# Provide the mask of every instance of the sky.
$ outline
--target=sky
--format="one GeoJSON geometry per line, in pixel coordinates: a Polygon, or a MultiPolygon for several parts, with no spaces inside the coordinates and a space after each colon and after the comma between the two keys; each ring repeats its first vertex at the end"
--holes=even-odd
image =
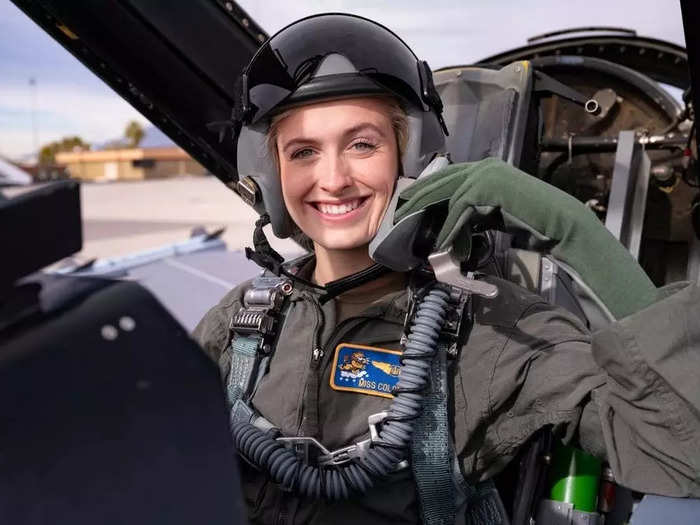
{"type": "MultiPolygon", "coordinates": [[[[385,25],[400,35],[420,58],[427,60],[433,68],[473,62],[501,51],[524,45],[528,37],[562,28],[603,25],[636,29],[639,35],[648,36],[684,45],[680,6],[677,0],[465,0],[460,2],[443,0],[322,0],[286,2],[265,0],[244,0],[239,3],[270,35],[300,17],[321,12],[348,12],[368,17],[385,25]]],[[[136,120],[147,126],[148,121],[47,35],[8,0],[0,0],[0,156],[18,160],[35,151],[35,142],[41,145],[68,135],[78,135],[90,143],[99,143],[121,136],[128,120],[136,120]]]]}

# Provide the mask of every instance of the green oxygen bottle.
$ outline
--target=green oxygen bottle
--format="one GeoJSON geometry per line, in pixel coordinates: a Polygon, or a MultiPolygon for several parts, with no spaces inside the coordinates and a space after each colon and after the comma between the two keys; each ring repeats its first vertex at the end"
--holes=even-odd
{"type": "Polygon", "coordinates": [[[599,460],[579,449],[570,446],[560,445],[555,448],[549,476],[550,484],[550,491],[549,496],[551,500],[567,503],[573,505],[574,510],[584,512],[593,513],[597,512],[597,500],[602,466],[599,460]]]}

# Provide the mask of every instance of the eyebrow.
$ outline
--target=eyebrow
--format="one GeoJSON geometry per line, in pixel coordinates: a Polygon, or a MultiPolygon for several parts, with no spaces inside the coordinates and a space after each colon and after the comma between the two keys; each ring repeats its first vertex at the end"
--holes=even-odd
{"type": "Polygon", "coordinates": [[[367,122],[366,123],[362,123],[352,127],[347,130],[343,133],[343,136],[353,135],[357,133],[366,129],[370,129],[374,131],[382,137],[385,137],[383,130],[374,124],[367,122]]]}
{"type": "MultiPolygon", "coordinates": [[[[345,137],[352,135],[365,130],[371,130],[379,134],[382,138],[386,138],[386,135],[383,130],[374,124],[367,122],[361,123],[350,128],[343,132],[342,136],[345,137]]],[[[316,145],[320,142],[316,139],[300,136],[302,137],[296,137],[285,143],[282,149],[283,153],[291,148],[300,145],[316,145]]]]}

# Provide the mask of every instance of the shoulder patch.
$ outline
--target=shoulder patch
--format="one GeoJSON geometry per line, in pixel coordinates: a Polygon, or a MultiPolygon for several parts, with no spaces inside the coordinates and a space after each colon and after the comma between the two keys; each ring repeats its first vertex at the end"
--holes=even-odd
{"type": "Polygon", "coordinates": [[[333,368],[330,377],[330,385],[333,390],[354,392],[390,398],[394,397],[391,392],[393,387],[398,383],[401,366],[400,361],[401,351],[341,342],[336,348],[333,360],[333,368]]]}

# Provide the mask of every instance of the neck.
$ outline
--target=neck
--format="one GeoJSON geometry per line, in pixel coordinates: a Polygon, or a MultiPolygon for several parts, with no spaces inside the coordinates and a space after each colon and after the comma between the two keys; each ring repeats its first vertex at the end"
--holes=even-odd
{"type": "Polygon", "coordinates": [[[337,280],[361,271],[369,267],[374,263],[368,254],[368,246],[363,246],[347,250],[337,250],[327,249],[315,243],[316,265],[314,272],[314,280],[320,285],[325,285],[329,282],[337,280]]]}

